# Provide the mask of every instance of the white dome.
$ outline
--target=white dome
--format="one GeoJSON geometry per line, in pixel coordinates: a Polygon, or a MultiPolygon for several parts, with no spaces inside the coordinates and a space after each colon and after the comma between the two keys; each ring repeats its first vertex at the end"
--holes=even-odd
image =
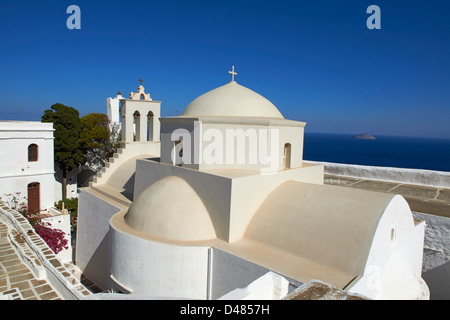
{"type": "Polygon", "coordinates": [[[124,219],[128,225],[138,231],[144,232],[152,236],[179,241],[186,241],[209,240],[217,237],[208,212],[199,196],[185,180],[175,176],[168,176],[157,181],[142,191],[130,207],[124,219]]]}
{"type": "Polygon", "coordinates": [[[190,103],[184,111],[182,116],[204,116],[219,117],[223,116],[228,117],[245,117],[272,118],[285,119],[277,108],[267,99],[253,91],[232,81],[232,82],[212,90],[200,96],[190,103]]]}

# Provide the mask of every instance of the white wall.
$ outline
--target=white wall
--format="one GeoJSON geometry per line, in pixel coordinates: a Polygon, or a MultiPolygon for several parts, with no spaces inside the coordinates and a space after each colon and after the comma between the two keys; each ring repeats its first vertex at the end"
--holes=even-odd
{"type": "Polygon", "coordinates": [[[112,288],[123,292],[130,291],[134,294],[139,295],[196,299],[207,299],[209,247],[199,246],[181,246],[154,241],[125,233],[114,227],[112,222],[110,237],[110,268],[109,273],[112,277],[110,284],[112,288]]]}
{"type": "Polygon", "coordinates": [[[443,217],[415,212],[413,212],[414,216],[418,219],[424,220],[426,223],[424,246],[423,272],[422,276],[430,288],[430,298],[433,300],[450,300],[450,218],[443,217]]]}
{"type": "Polygon", "coordinates": [[[177,176],[184,179],[192,186],[204,203],[211,217],[218,238],[228,241],[235,241],[242,237],[250,220],[258,207],[272,190],[282,183],[288,180],[293,180],[319,184],[323,184],[323,166],[317,165],[309,165],[299,168],[280,171],[276,173],[264,175],[255,174],[232,179],[230,178],[201,171],[197,171],[185,168],[143,159],[139,159],[136,163],[134,198],[135,200],[143,190],[158,180],[170,175],[177,176]],[[257,191],[253,186],[258,185],[257,191]]]}
{"type": "Polygon", "coordinates": [[[139,159],[136,163],[136,169],[134,195],[134,200],[138,197],[141,192],[150,185],[162,178],[173,175],[181,178],[187,181],[198,194],[211,216],[211,220],[215,228],[217,237],[221,239],[228,239],[229,229],[230,196],[231,190],[231,180],[223,177],[189,169],[148,160],[139,159]]]}
{"type": "Polygon", "coordinates": [[[379,222],[366,263],[364,273],[358,281],[348,291],[362,294],[373,299],[395,299],[399,300],[404,299],[410,300],[423,299],[430,299],[429,290],[421,276],[423,242],[425,223],[414,220],[406,200],[397,194],[386,208],[379,222]]]}
{"type": "Polygon", "coordinates": [[[84,190],[79,194],[77,230],[76,264],[88,278],[92,279],[96,284],[103,288],[107,288],[109,283],[108,269],[109,257],[109,219],[121,209],[118,208],[103,199],[92,194],[88,191],[84,190]]]}
{"type": "Polygon", "coordinates": [[[120,100],[121,96],[118,96],[114,98],[109,97],[108,99],[107,97],[107,114],[109,121],[116,123],[120,123],[120,115],[119,111],[120,105],[120,100]]]}
{"type": "Polygon", "coordinates": [[[181,166],[200,170],[219,169],[223,168],[253,170],[276,171],[284,169],[284,144],[291,143],[291,168],[301,167],[303,154],[303,127],[298,125],[289,125],[297,122],[278,121],[276,126],[266,119],[255,119],[238,121],[240,119],[225,119],[173,117],[173,118],[161,118],[161,162],[171,164],[173,163],[173,158],[174,140],[182,140],[183,150],[183,162],[181,166]],[[179,139],[180,133],[186,133],[179,139]]]}
{"type": "Polygon", "coordinates": [[[287,170],[283,170],[272,174],[252,175],[245,176],[233,179],[232,184],[230,216],[230,241],[239,240],[244,234],[254,214],[269,194],[284,182],[291,180],[296,181],[318,184],[323,184],[323,166],[319,165],[305,165],[304,167],[287,170]]]}
{"type": "MultiPolygon", "coordinates": [[[[77,176],[80,171],[80,168],[75,168],[66,172],[66,195],[68,199],[78,197],[77,188],[77,176]]],[[[56,163],[55,166],[54,192],[55,202],[62,200],[62,182],[63,172],[56,163]]]]}
{"type": "Polygon", "coordinates": [[[63,262],[71,262],[73,258],[72,254],[71,233],[70,214],[63,214],[59,211],[51,207],[48,212],[53,216],[42,219],[43,221],[51,224],[51,229],[59,229],[65,233],[65,238],[68,242],[67,244],[68,248],[62,250],[55,256],[63,262]]]}
{"type": "Polygon", "coordinates": [[[41,208],[47,208],[54,205],[54,173],[53,124],[30,121],[0,121],[0,157],[1,161],[0,172],[0,197],[7,193],[21,192],[22,196],[27,197],[27,185],[32,182],[40,182],[40,204],[41,208]],[[38,160],[34,162],[28,162],[28,146],[32,144],[38,145],[38,160]]]}
{"type": "Polygon", "coordinates": [[[248,286],[252,282],[265,274],[270,270],[221,250],[214,247],[212,258],[211,290],[211,299],[217,299],[237,288],[243,288],[248,286]]]}
{"type": "Polygon", "coordinates": [[[182,166],[194,169],[199,169],[198,161],[200,153],[198,148],[196,150],[196,142],[198,147],[198,139],[197,136],[201,137],[201,122],[196,122],[197,126],[196,127],[194,122],[198,119],[190,118],[161,118],[161,149],[160,153],[161,159],[161,163],[172,164],[174,163],[172,152],[174,145],[174,141],[172,141],[172,135],[177,128],[180,133],[187,133],[180,139],[178,133],[174,134],[173,139],[177,139],[181,140],[185,139],[183,147],[184,152],[183,159],[184,160],[182,166]],[[189,151],[186,145],[188,140],[191,146],[189,153],[189,151]],[[191,157],[188,159],[188,154],[191,157]]]}
{"type": "Polygon", "coordinates": [[[7,199],[6,194],[17,192],[21,192],[21,197],[20,202],[24,202],[27,203],[27,187],[29,183],[36,182],[40,183],[40,204],[41,210],[54,206],[55,197],[54,196],[54,174],[43,174],[41,175],[36,175],[9,177],[0,178],[0,195],[6,203],[7,199]]]}
{"type": "Polygon", "coordinates": [[[159,101],[137,100],[121,99],[122,107],[121,106],[122,141],[129,142],[133,142],[133,131],[134,133],[133,115],[136,110],[140,113],[140,123],[136,123],[136,127],[141,129],[136,131],[136,141],[147,141],[147,115],[150,110],[153,114],[153,141],[160,141],[160,121],[159,123],[161,102],[159,101]]]}
{"type": "Polygon", "coordinates": [[[435,187],[450,188],[450,172],[417,169],[399,168],[387,167],[369,166],[346,164],[324,162],[310,161],[304,160],[305,162],[310,163],[321,164],[325,166],[325,174],[339,175],[353,177],[370,179],[383,181],[387,181],[403,183],[430,186],[435,187]]]}

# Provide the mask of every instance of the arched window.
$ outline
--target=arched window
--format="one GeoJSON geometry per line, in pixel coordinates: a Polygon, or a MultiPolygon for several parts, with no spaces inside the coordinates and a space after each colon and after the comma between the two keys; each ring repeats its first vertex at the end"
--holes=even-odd
{"type": "Polygon", "coordinates": [[[28,146],[28,161],[30,162],[34,162],[38,160],[38,146],[36,144],[32,144],[28,146]]]}
{"type": "Polygon", "coordinates": [[[173,164],[178,166],[182,166],[182,162],[183,150],[182,140],[177,140],[179,141],[174,141],[174,146],[172,151],[173,163],[173,164]]]}
{"type": "Polygon", "coordinates": [[[287,169],[291,168],[291,145],[290,143],[286,143],[284,146],[284,169],[287,169]]]}

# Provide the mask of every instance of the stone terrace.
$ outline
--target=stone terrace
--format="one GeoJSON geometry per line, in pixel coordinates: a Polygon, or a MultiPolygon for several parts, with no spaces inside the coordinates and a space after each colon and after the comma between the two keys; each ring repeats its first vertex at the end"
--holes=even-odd
{"type": "Polygon", "coordinates": [[[0,202],[0,300],[52,300],[81,299],[100,290],[82,276],[78,268],[71,264],[64,264],[58,260],[53,252],[34,230],[25,218],[19,213],[7,207],[4,203],[0,202]]]}
{"type": "Polygon", "coordinates": [[[49,283],[45,280],[38,280],[28,267],[24,264],[22,262],[16,252],[7,238],[8,230],[8,226],[0,222],[0,294],[8,297],[13,300],[61,300],[61,298],[49,283]]]}
{"type": "Polygon", "coordinates": [[[407,201],[412,211],[450,218],[450,189],[437,187],[432,187],[409,184],[394,182],[380,181],[354,177],[325,174],[324,181],[325,184],[356,188],[402,195],[407,201]]]}

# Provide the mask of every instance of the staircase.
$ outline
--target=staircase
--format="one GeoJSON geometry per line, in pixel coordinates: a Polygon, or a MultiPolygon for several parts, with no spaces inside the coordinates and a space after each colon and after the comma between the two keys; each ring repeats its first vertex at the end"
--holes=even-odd
{"type": "Polygon", "coordinates": [[[124,163],[128,160],[141,154],[143,155],[145,154],[154,157],[160,157],[160,141],[152,141],[150,142],[131,142],[133,143],[120,142],[120,147],[117,151],[101,169],[94,177],[89,184],[89,188],[95,185],[105,184],[112,174],[124,163]]]}

